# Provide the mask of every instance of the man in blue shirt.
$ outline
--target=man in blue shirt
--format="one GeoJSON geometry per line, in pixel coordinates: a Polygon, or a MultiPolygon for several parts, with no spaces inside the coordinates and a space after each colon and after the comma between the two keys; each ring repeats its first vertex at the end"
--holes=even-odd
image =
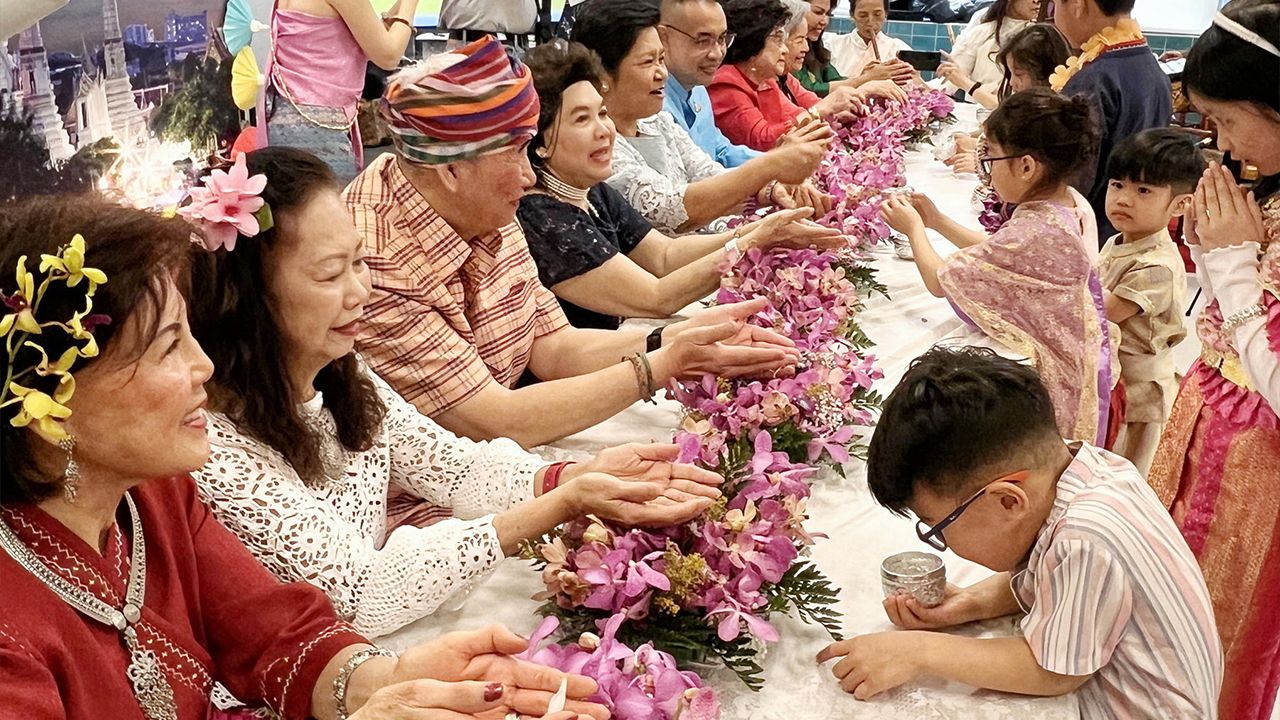
{"type": "MultiPolygon", "coordinates": [[[[726,168],[735,168],[762,154],[758,151],[731,143],[716,126],[711,102],[705,86],[711,82],[734,38],[727,33],[726,15],[716,0],[662,0],[659,33],[664,45],[668,76],[665,89],[664,108],[690,135],[696,144],[726,168]]],[[[798,204],[814,207],[819,217],[831,208],[831,199],[818,191],[810,180],[791,189],[798,204]]],[[[807,128],[789,141],[826,144],[832,133],[825,126],[807,128]]]]}

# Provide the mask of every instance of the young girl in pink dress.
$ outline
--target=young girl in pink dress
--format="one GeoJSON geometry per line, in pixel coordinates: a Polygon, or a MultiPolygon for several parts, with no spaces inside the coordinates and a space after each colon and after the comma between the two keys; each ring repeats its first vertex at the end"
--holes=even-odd
{"type": "Polygon", "coordinates": [[[986,147],[978,152],[981,168],[1001,197],[1018,205],[1011,219],[992,236],[965,228],[941,215],[927,198],[896,197],[885,204],[883,215],[894,228],[910,237],[915,261],[930,292],[949,301],[960,316],[1035,364],[1053,400],[1062,437],[1103,445],[1107,442],[1116,372],[1111,328],[1106,320],[1097,263],[1097,231],[1093,213],[1086,200],[1066,183],[1090,159],[1098,138],[1086,101],[1067,99],[1046,88],[1035,88],[1009,97],[986,122],[986,147]],[[944,259],[935,251],[924,231],[931,226],[962,249],[944,259]]]}

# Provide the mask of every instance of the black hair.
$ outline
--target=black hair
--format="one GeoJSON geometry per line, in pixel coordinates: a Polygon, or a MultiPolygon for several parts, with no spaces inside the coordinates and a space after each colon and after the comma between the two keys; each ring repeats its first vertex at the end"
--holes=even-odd
{"type": "Polygon", "coordinates": [[[789,17],[789,13],[784,5],[776,0],[726,0],[721,3],[725,11],[728,31],[736,36],[733,44],[727,48],[723,63],[732,64],[750,59],[762,52],[770,34],[782,27],[789,17]]]}
{"type": "Polygon", "coordinates": [[[1136,4],[1136,0],[1093,0],[1099,8],[1105,15],[1114,16],[1132,12],[1136,4]]]}
{"type": "MultiPolygon", "coordinates": [[[[326,162],[301,149],[273,146],[247,153],[245,162],[250,175],[264,174],[268,180],[261,196],[271,209],[274,225],[250,238],[239,236],[234,251],[207,252],[200,248],[193,250],[191,329],[216,366],[209,388],[212,408],[227,415],[241,431],[278,451],[305,482],[323,478],[322,435],[311,427],[297,409],[301,402],[290,382],[278,316],[272,306],[267,282],[268,262],[280,239],[280,230],[291,222],[291,212],[304,206],[320,191],[340,192],[341,184],[326,162]]],[[[353,352],[324,366],[313,383],[334,418],[339,442],[350,451],[368,451],[377,439],[386,410],[370,377],[362,370],[353,352]]]]}
{"type": "Polygon", "coordinates": [[[1089,101],[1083,96],[1067,98],[1043,86],[1011,95],[990,115],[985,124],[986,137],[1001,147],[1007,156],[1031,155],[1049,169],[1041,185],[1064,182],[1082,168],[1093,162],[1099,147],[1099,134],[1089,101]]]}
{"type": "MultiPolygon", "coordinates": [[[[831,61],[831,51],[825,47],[822,34],[817,39],[809,42],[809,50],[804,62],[804,68],[821,80],[825,68],[831,61]]],[[[838,0],[831,0],[829,10],[829,17],[834,12],[838,4],[838,0]]]]}
{"type": "Polygon", "coordinates": [[[1206,162],[1195,138],[1190,134],[1169,128],[1158,128],[1144,131],[1128,137],[1116,146],[1111,155],[1108,165],[1108,179],[1130,181],[1159,186],[1168,186],[1177,194],[1194,192],[1206,168],[1206,162]]]}
{"type": "Polygon", "coordinates": [[[524,61],[532,75],[534,85],[540,104],[537,134],[526,148],[532,165],[537,169],[543,165],[543,160],[536,151],[547,146],[547,137],[559,114],[566,89],[579,82],[588,81],[599,91],[603,92],[605,72],[598,55],[580,43],[557,40],[534,48],[525,54],[524,61]]]}
{"type": "Polygon", "coordinates": [[[1042,449],[1060,441],[1052,401],[1036,370],[981,347],[953,348],[935,347],[913,361],[910,368],[885,402],[868,449],[867,482],[875,500],[894,513],[904,515],[919,486],[950,496],[962,495],[974,484],[973,477],[988,468],[997,468],[1024,457],[1043,456],[1042,449]]]}
{"type": "Polygon", "coordinates": [[[981,22],[988,23],[993,22],[996,24],[995,33],[995,38],[997,47],[1002,46],[1001,37],[1001,32],[1004,22],[1008,17],[1011,6],[1017,0],[996,0],[994,4],[989,7],[986,13],[983,17],[981,22]]]}
{"type": "MultiPolygon", "coordinates": [[[[45,273],[39,270],[42,254],[54,255],[79,234],[85,243],[85,265],[103,271],[108,281],[96,288],[91,314],[111,319],[92,331],[100,352],[97,357],[78,359],[72,368],[73,376],[109,356],[127,365],[143,354],[156,337],[172,279],[180,292],[184,294],[191,226],[184,221],[110,203],[96,196],[67,195],[35,198],[0,208],[0,293],[15,301],[18,290],[15,271],[22,256],[38,288],[45,273]],[[132,320],[137,322],[136,331],[121,335],[122,328],[132,320]]],[[[0,409],[0,502],[39,502],[60,492],[65,478],[48,476],[47,468],[38,467],[35,448],[44,442],[25,427],[14,427],[10,423],[21,407],[19,403],[0,409]]],[[[72,288],[64,282],[51,282],[34,311],[36,322],[66,322],[86,308],[86,283],[82,281],[72,288]]],[[[34,338],[50,359],[55,360],[73,346],[84,347],[85,340],[76,340],[71,333],[49,327],[34,338]]],[[[39,359],[32,349],[18,345],[12,359],[7,352],[0,355],[0,378],[33,368],[39,359]]],[[[21,385],[54,397],[60,377],[32,372],[21,377],[21,385]]],[[[0,312],[11,313],[15,309],[0,306],[0,312]]]]}
{"type": "Polygon", "coordinates": [[[1048,86],[1050,78],[1057,67],[1065,64],[1071,55],[1071,48],[1058,30],[1050,24],[1031,24],[1012,36],[997,54],[995,60],[996,64],[1004,69],[1004,77],[998,94],[1003,98],[1007,98],[1011,93],[1012,72],[1007,68],[1010,61],[1034,75],[1037,86],[1048,86]]]}
{"type": "MultiPolygon", "coordinates": [[[[856,7],[860,0],[850,0],[850,18],[852,18],[856,10],[856,7]]],[[[890,10],[890,0],[883,0],[883,6],[887,14],[890,10]]],[[[834,2],[833,5],[834,8],[834,2]]]]}
{"type": "Polygon", "coordinates": [[[622,61],[631,51],[641,33],[646,29],[657,27],[660,22],[660,2],[656,0],[591,0],[588,4],[579,8],[571,34],[571,39],[596,52],[605,70],[611,74],[615,74],[622,61]]]}
{"type": "MultiPolygon", "coordinates": [[[[1184,86],[1194,94],[1220,101],[1249,102],[1280,113],[1280,58],[1230,33],[1213,24],[1197,40],[1188,55],[1183,75],[1184,86]]],[[[1275,45],[1280,46],[1280,4],[1273,0],[1235,0],[1224,7],[1222,13],[1275,45]]]]}

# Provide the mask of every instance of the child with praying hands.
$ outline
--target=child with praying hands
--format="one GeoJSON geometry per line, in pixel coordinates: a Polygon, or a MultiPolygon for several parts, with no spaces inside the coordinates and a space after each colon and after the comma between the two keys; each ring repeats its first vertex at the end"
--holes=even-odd
{"type": "Polygon", "coordinates": [[[916,360],[886,402],[869,448],[868,483],[875,500],[897,514],[918,516],[917,536],[936,550],[951,550],[998,573],[965,589],[950,585],[941,604],[927,609],[910,595],[893,595],[883,602],[891,622],[904,630],[863,635],[832,644],[818,655],[819,663],[839,658],[831,670],[844,690],[864,700],[927,675],[989,689],[1044,697],[1076,691],[1083,720],[1110,718],[1213,719],[1222,680],[1222,651],[1207,590],[1195,558],[1152,489],[1128,461],[1087,443],[1067,444],[1056,430],[1051,399],[1033,368],[976,348],[935,348],[916,360]],[[1022,636],[975,638],[928,631],[1019,613],[1022,636]]]}
{"type": "Polygon", "coordinates": [[[1174,129],[1152,129],[1130,137],[1118,145],[1109,162],[1106,208],[1109,220],[1120,232],[1105,243],[1099,258],[1107,318],[1122,330],[1118,345],[1121,374],[1126,390],[1126,415],[1113,448],[1132,462],[1146,476],[1178,390],[1172,349],[1187,336],[1182,314],[1186,295],[1186,271],[1182,256],[1168,230],[1171,219],[1183,216],[1191,207],[1194,192],[1206,165],[1193,136],[1174,129]]]}

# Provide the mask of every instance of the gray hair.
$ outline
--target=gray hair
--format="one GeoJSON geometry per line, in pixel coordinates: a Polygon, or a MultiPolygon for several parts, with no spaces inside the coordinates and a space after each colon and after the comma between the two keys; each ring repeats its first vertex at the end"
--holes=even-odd
{"type": "Polygon", "coordinates": [[[783,27],[784,33],[789,36],[796,30],[807,15],[810,9],[809,4],[806,0],[779,0],[789,14],[783,27]]]}

